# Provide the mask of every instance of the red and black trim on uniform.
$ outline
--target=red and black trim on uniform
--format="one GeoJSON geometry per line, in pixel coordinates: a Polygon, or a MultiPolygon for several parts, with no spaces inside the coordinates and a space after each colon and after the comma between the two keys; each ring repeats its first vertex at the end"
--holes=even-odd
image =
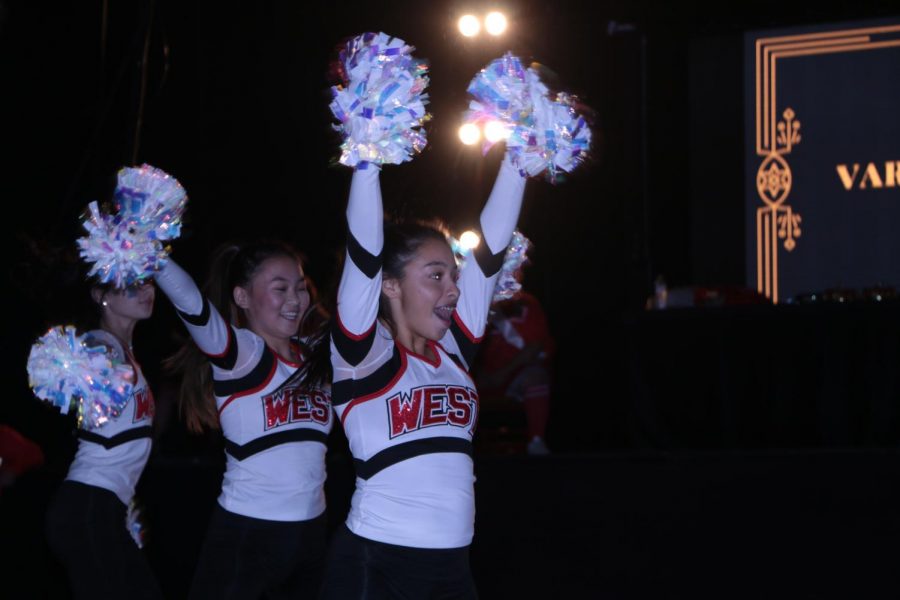
{"type": "MultiPolygon", "coordinates": [[[[365,358],[372,346],[376,325],[374,321],[368,330],[360,334],[354,334],[344,326],[338,313],[332,324],[332,338],[339,354],[350,366],[356,366],[365,358]]],[[[380,272],[382,265],[382,256],[370,254],[350,232],[348,236],[347,252],[350,260],[368,279],[372,279],[380,272]]]]}
{"type": "Polygon", "coordinates": [[[402,375],[406,368],[406,358],[399,346],[395,343],[391,358],[369,375],[358,380],[350,379],[334,382],[332,386],[332,405],[337,407],[350,403],[342,415],[342,422],[351,408],[357,404],[376,397],[385,390],[390,388],[402,375]]]}
{"type": "Polygon", "coordinates": [[[351,232],[348,233],[347,252],[349,257],[356,266],[367,278],[371,279],[375,277],[382,268],[382,253],[375,255],[367,251],[359,242],[351,232]]]}
{"type": "Polygon", "coordinates": [[[275,353],[265,345],[259,361],[249,373],[240,378],[228,380],[214,380],[213,384],[215,396],[228,397],[219,410],[220,414],[228,404],[236,398],[258,392],[270,382],[277,368],[277,359],[275,353]]]}
{"type": "Polygon", "coordinates": [[[209,321],[211,313],[210,305],[208,300],[204,299],[204,300],[200,315],[192,315],[180,310],[177,311],[180,317],[186,322],[191,325],[199,327],[207,325],[209,321]]]}
{"type": "MultiPolygon", "coordinates": [[[[462,354],[462,358],[467,365],[471,365],[474,359],[483,337],[477,337],[469,331],[459,315],[458,312],[454,311],[451,322],[450,330],[453,337],[462,354]]],[[[468,367],[463,367],[464,370],[468,371],[468,367]]]]}
{"type": "Polygon", "coordinates": [[[108,450],[123,444],[140,439],[151,437],[152,428],[148,425],[127,430],[110,437],[100,435],[91,431],[82,430],[78,430],[77,437],[81,440],[101,445],[108,450]]]}
{"type": "Polygon", "coordinates": [[[366,357],[373,344],[376,327],[376,322],[373,323],[369,330],[359,335],[355,335],[345,328],[338,314],[332,322],[332,338],[336,348],[341,357],[350,365],[355,367],[366,357]]]}
{"type": "Polygon", "coordinates": [[[472,381],[474,386],[474,381],[466,366],[463,362],[461,358],[457,355],[446,350],[442,345],[438,344],[441,348],[459,369],[463,371],[468,377],[470,381],[472,381]]]}
{"type": "Polygon", "coordinates": [[[260,452],[279,445],[294,442],[312,441],[326,445],[328,436],[323,431],[306,428],[299,428],[290,430],[278,432],[260,437],[242,445],[236,443],[226,438],[224,441],[225,451],[237,460],[241,461],[260,452]]]}
{"type": "MultiPolygon", "coordinates": [[[[506,247],[496,254],[492,254],[486,242],[477,246],[472,253],[485,278],[489,278],[498,273],[502,267],[507,249],[506,247]]],[[[479,226],[476,232],[480,237],[484,241],[484,235],[479,226]]]]}
{"type": "MultiPolygon", "coordinates": [[[[209,361],[216,366],[224,370],[229,370],[233,369],[237,359],[238,353],[237,345],[234,343],[235,337],[232,326],[227,325],[228,333],[228,338],[226,347],[220,354],[207,354],[209,361]]],[[[182,311],[178,311],[179,316],[188,324],[197,327],[203,327],[208,325],[211,313],[209,300],[205,300],[200,315],[191,315],[182,311]]]]}
{"type": "Polygon", "coordinates": [[[432,437],[391,446],[377,453],[367,460],[354,459],[354,464],[357,476],[365,480],[369,479],[381,471],[395,464],[421,455],[439,453],[463,453],[472,456],[472,441],[454,437],[432,437]]]}

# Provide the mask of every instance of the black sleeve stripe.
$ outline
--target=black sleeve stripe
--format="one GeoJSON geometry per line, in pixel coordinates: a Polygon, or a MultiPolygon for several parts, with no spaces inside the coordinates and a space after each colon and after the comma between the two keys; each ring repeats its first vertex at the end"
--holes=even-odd
{"type": "Polygon", "coordinates": [[[226,438],[224,442],[226,452],[237,460],[242,461],[251,456],[278,445],[294,442],[312,441],[327,444],[327,434],[319,430],[307,428],[298,428],[274,433],[257,438],[243,445],[238,444],[226,438]]]}
{"type": "Polygon", "coordinates": [[[450,330],[459,348],[466,365],[472,364],[479,347],[477,341],[472,340],[462,328],[455,317],[451,322],[450,330]]]}
{"type": "Polygon", "coordinates": [[[177,311],[182,320],[191,325],[201,327],[208,324],[211,315],[209,300],[204,299],[203,305],[199,315],[192,315],[179,310],[177,311]]]}
{"type": "Polygon", "coordinates": [[[226,380],[214,380],[213,385],[215,395],[221,397],[228,397],[245,391],[254,389],[267,382],[272,371],[276,358],[272,352],[268,347],[264,347],[262,355],[256,366],[246,375],[238,379],[226,380]]]}
{"type": "Polygon", "coordinates": [[[78,430],[77,437],[82,440],[104,446],[108,450],[114,447],[139,439],[151,437],[151,426],[143,426],[124,431],[111,437],[106,437],[90,431],[82,430],[78,430]]]}
{"type": "Polygon", "coordinates": [[[339,314],[332,322],[332,338],[334,342],[336,350],[343,360],[354,367],[361,363],[370,350],[374,341],[375,332],[377,328],[375,322],[368,331],[360,336],[353,336],[342,326],[339,314]]]}
{"type": "MultiPolygon", "coordinates": [[[[228,328],[228,341],[225,349],[221,354],[215,355],[207,355],[211,363],[225,370],[229,370],[233,368],[237,358],[237,346],[235,343],[235,336],[231,326],[227,324],[228,328]]],[[[208,325],[211,314],[210,304],[208,300],[204,300],[203,307],[199,315],[191,315],[182,311],[177,311],[181,319],[186,323],[192,326],[201,327],[208,325]]]]}
{"type": "Polygon", "coordinates": [[[473,252],[476,262],[480,268],[485,277],[488,278],[498,273],[502,267],[507,248],[505,247],[496,254],[492,254],[482,232],[480,230],[476,232],[481,236],[481,239],[485,242],[478,245],[473,252]]]}
{"type": "Polygon", "coordinates": [[[332,386],[332,402],[334,406],[340,406],[353,400],[374,394],[384,389],[403,368],[403,360],[399,349],[395,344],[392,357],[371,374],[359,380],[348,379],[334,382],[332,386]]]}
{"type": "MultiPolygon", "coordinates": [[[[210,362],[220,368],[226,370],[230,370],[234,368],[238,355],[238,346],[236,342],[236,337],[232,327],[228,324],[228,340],[226,348],[224,352],[218,355],[207,355],[210,362]]],[[[264,352],[269,349],[267,347],[264,352]]]]}
{"type": "Polygon", "coordinates": [[[347,248],[348,254],[353,263],[370,279],[374,278],[382,266],[382,258],[381,254],[376,256],[367,251],[359,242],[352,233],[348,233],[348,241],[347,248]]]}
{"type": "Polygon", "coordinates": [[[457,355],[449,352],[447,354],[453,361],[458,367],[464,371],[468,371],[467,367],[457,355]]]}
{"type": "Polygon", "coordinates": [[[379,452],[366,461],[354,459],[354,464],[357,476],[363,479],[369,479],[381,471],[397,463],[422,455],[436,453],[462,453],[472,456],[472,441],[454,437],[436,437],[423,439],[393,446],[379,452]]]}

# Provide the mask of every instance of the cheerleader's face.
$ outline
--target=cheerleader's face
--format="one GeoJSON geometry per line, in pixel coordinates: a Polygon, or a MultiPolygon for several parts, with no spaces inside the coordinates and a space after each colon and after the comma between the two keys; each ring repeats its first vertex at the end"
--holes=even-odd
{"type": "Polygon", "coordinates": [[[235,287],[234,298],[237,305],[243,309],[250,329],[259,335],[274,347],[273,341],[289,339],[297,334],[302,318],[306,313],[310,304],[310,297],[302,268],[295,259],[285,256],[274,256],[262,262],[252,277],[247,287],[235,287]]]}
{"type": "Polygon", "coordinates": [[[120,290],[114,289],[104,292],[101,297],[101,303],[108,318],[113,317],[121,319],[129,319],[137,321],[147,319],[152,315],[155,298],[155,285],[151,279],[132,285],[120,290]]]}
{"type": "Polygon", "coordinates": [[[450,247],[444,242],[428,238],[419,248],[411,261],[406,265],[402,280],[386,279],[383,283],[383,292],[388,298],[399,341],[415,351],[421,352],[420,342],[426,340],[439,341],[448,330],[459,296],[459,289],[457,285],[458,269],[450,247]]]}

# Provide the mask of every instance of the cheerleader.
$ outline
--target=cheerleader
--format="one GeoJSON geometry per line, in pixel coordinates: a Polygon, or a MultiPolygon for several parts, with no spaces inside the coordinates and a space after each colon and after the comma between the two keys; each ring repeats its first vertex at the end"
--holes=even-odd
{"type": "Polygon", "coordinates": [[[261,242],[227,247],[216,258],[205,298],[189,275],[171,260],[156,274],[156,282],[176,308],[193,341],[169,362],[185,374],[179,399],[190,430],[221,429],[225,441],[226,467],[220,494],[210,522],[190,592],[191,598],[312,598],[318,594],[326,542],[324,482],[326,443],[332,424],[330,373],[311,370],[310,346],[296,336],[312,303],[299,257],[283,243],[261,242]]]}
{"type": "MultiPolygon", "coordinates": [[[[469,562],[475,512],[472,443],[478,412],[478,393],[468,371],[485,329],[489,308],[521,207],[527,177],[537,164],[510,143],[491,193],[478,221],[482,242],[460,269],[444,230],[414,221],[384,226],[378,165],[405,161],[424,145],[424,134],[414,128],[426,120],[423,110],[424,66],[408,57],[412,47],[382,34],[366,34],[351,41],[341,57],[349,81],[336,89],[332,109],[344,134],[341,162],[354,168],[347,210],[349,235],[332,334],[333,405],[348,439],[356,470],[356,486],[346,524],[336,533],[330,549],[322,595],[327,599],[398,598],[477,598],[469,562]]],[[[506,78],[485,97],[500,99],[497,89],[520,90],[522,103],[502,101],[503,111],[543,120],[555,107],[534,102],[546,89],[531,83],[517,59],[508,57],[487,69],[480,79],[506,78]]],[[[510,121],[511,140],[524,132],[510,121]]],[[[526,132],[526,144],[545,137],[526,132]]]]}
{"type": "Polygon", "coordinates": [[[153,396],[134,354],[132,343],[135,326],[150,317],[154,309],[155,289],[152,281],[142,281],[119,290],[108,284],[93,285],[90,296],[100,312],[99,327],[86,333],[85,341],[88,346],[104,346],[113,363],[130,365],[134,373],[132,390],[122,411],[94,429],[79,428],[77,452],[65,478],[49,507],[46,520],[46,535],[52,551],[65,568],[74,597],[79,599],[106,598],[163,598],[159,586],[142,552],[126,527],[128,508],[151,451],[151,429],[154,413],[153,396]]]}

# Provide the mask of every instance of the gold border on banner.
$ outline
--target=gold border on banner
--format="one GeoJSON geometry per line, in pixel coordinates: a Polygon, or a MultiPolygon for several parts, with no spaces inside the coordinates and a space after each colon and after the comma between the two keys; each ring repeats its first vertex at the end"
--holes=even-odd
{"type": "Polygon", "coordinates": [[[757,208],[757,290],[777,304],[779,300],[779,283],[778,260],[779,245],[789,252],[794,249],[801,234],[800,224],[803,219],[785,202],[792,188],[792,175],[786,157],[800,141],[800,121],[789,106],[785,107],[779,121],[777,107],[777,69],[778,59],[870,50],[900,46],[900,39],[890,39],[900,33],[900,25],[883,26],[764,38],[755,40],[756,154],[762,158],[757,174],[757,192],[764,205],[757,208]]]}

